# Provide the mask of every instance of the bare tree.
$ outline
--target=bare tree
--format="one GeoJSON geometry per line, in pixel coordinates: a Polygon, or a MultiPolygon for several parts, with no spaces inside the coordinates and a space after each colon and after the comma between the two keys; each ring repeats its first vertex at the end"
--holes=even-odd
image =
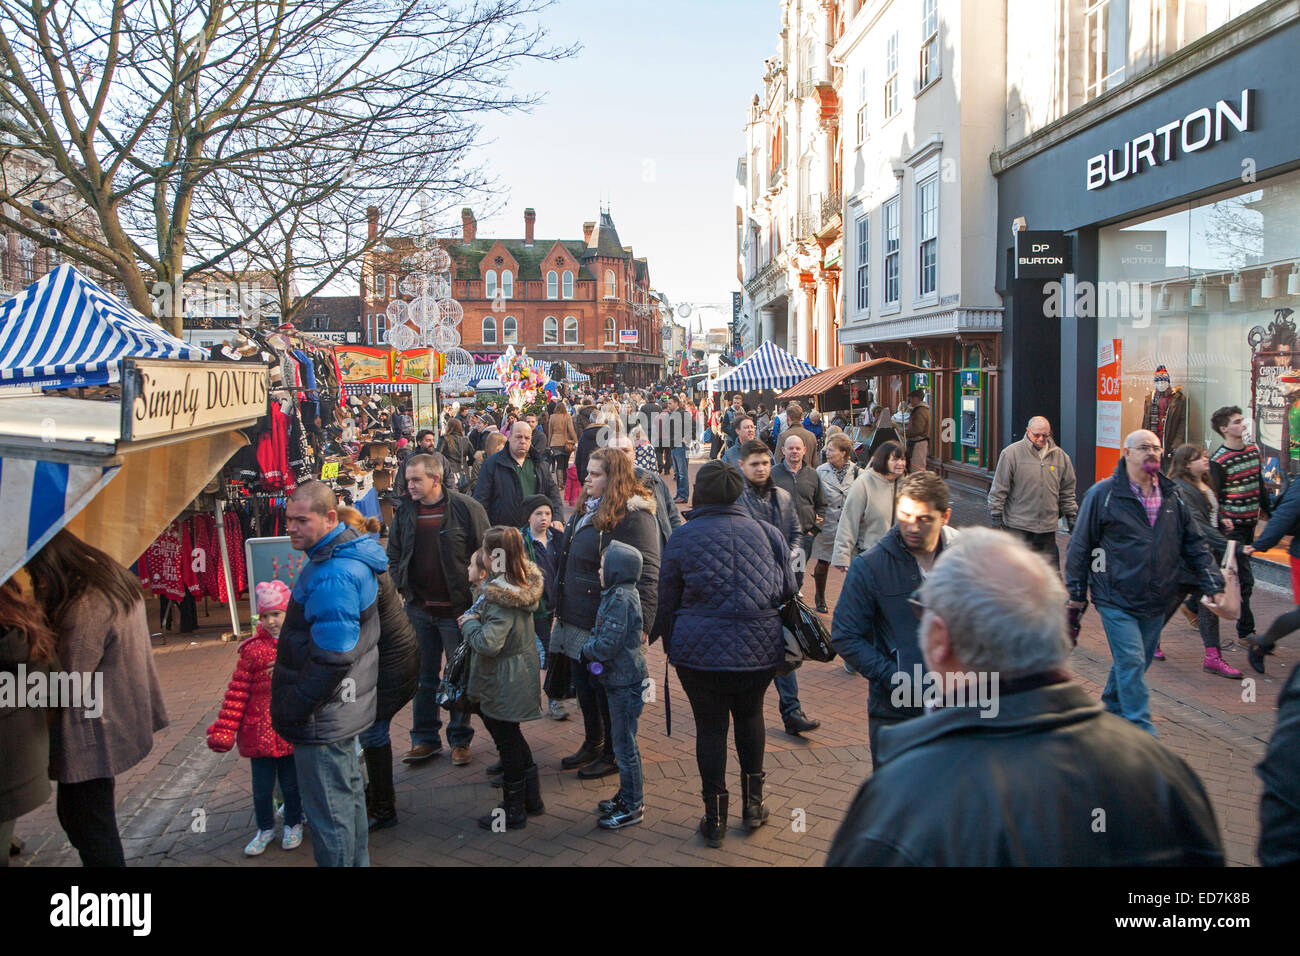
{"type": "Polygon", "coordinates": [[[554,59],[571,52],[547,46],[536,16],[551,0],[293,0],[0,0],[0,155],[16,149],[48,166],[95,215],[97,230],[89,230],[41,203],[30,184],[0,183],[0,223],[37,241],[54,242],[63,256],[120,278],[132,304],[147,315],[161,303],[160,324],[179,335],[183,279],[245,256],[285,217],[382,185],[382,170],[413,150],[432,149],[457,158],[471,142],[482,112],[526,107],[532,99],[511,94],[504,82],[511,67],[523,59],[554,59]],[[225,217],[226,231],[211,228],[214,210],[230,207],[234,199],[241,215],[225,217]]]}

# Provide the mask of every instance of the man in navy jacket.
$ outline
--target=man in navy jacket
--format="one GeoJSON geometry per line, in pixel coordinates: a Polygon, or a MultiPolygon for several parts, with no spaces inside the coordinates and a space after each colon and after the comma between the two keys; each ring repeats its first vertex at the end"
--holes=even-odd
{"type": "Polygon", "coordinates": [[[1159,473],[1162,451],[1159,438],[1148,430],[1131,432],[1113,476],[1092,486],[1083,501],[1068,550],[1066,582],[1070,596],[1069,607],[1082,614],[1089,589],[1103,622],[1113,661],[1102,699],[1106,708],[1156,736],[1149,710],[1149,694],[1144,675],[1158,643],[1167,610],[1190,574],[1201,593],[1211,596],[1224,592],[1224,579],[1192,515],[1175,492],[1175,483],[1159,473]]]}

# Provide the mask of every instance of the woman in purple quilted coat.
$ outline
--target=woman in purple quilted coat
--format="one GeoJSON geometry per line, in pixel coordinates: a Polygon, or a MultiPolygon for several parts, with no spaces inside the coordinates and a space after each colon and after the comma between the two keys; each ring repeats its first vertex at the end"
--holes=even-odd
{"type": "Polygon", "coordinates": [[[776,528],[752,518],[738,501],[745,483],[739,472],[717,459],[704,465],[698,474],[686,523],[674,531],[663,553],[655,633],[663,635],[665,647],[690,702],[696,725],[696,753],[706,811],[699,830],[711,847],[720,847],[726,829],[729,796],[725,780],[728,727],[733,722],[741,774],[744,824],[749,830],[762,826],[769,813],[763,805],[764,697],[785,655],[785,643],[778,610],[795,592],[786,541],[776,528]]]}

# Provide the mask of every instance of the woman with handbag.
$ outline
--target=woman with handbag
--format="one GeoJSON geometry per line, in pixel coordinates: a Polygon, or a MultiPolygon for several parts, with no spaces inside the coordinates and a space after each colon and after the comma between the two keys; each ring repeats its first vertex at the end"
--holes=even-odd
{"type": "Polygon", "coordinates": [[[549,405],[549,416],[546,433],[548,437],[550,454],[557,484],[562,484],[566,475],[570,458],[576,447],[578,436],[573,419],[562,401],[555,401],[549,405]]]}
{"type": "Polygon", "coordinates": [[[644,563],[638,585],[644,621],[652,621],[656,610],[661,548],[654,493],[639,482],[629,459],[617,446],[597,449],[589,458],[583,493],[561,539],[556,595],[556,616],[549,649],[552,655],[563,654],[569,659],[584,723],[584,742],[577,752],[561,761],[563,770],[579,769],[582,779],[596,779],[617,773],[607,700],[603,688],[580,664],[582,647],[590,640],[602,591],[599,576],[600,559],[610,541],[620,541],[641,552],[644,563]]]}
{"type": "MultiPolygon", "coordinates": [[[[1219,501],[1208,480],[1210,459],[1205,450],[1194,444],[1183,444],[1176,449],[1171,459],[1169,477],[1176,482],[1178,496],[1188,508],[1217,561],[1222,564],[1229,543],[1219,527],[1219,501]]],[[[1200,602],[1200,592],[1184,592],[1167,611],[1166,624],[1182,605],[1189,616],[1194,616],[1205,650],[1203,671],[1232,679],[1240,679],[1243,672],[1230,666],[1222,657],[1219,632],[1219,616],[1200,602]]]]}
{"type": "Polygon", "coordinates": [[[540,661],[536,648],[533,614],[543,594],[542,572],[526,556],[522,538],[517,528],[497,525],[487,530],[477,560],[479,567],[500,571],[482,582],[482,601],[457,620],[471,652],[467,695],[476,702],[481,719],[497,747],[503,775],[503,799],[497,810],[479,819],[479,826],[485,829],[520,829],[526,825],[526,815],[544,813],[537,767],[520,727],[522,722],[540,718],[540,661]]]}
{"type": "Polygon", "coordinates": [[[471,444],[464,434],[464,427],[458,418],[453,417],[448,421],[443,435],[435,449],[443,455],[446,462],[446,473],[444,477],[444,486],[466,494],[474,451],[471,444]]]}
{"type": "Polygon", "coordinates": [[[740,472],[722,461],[710,461],[699,470],[689,521],[674,532],[666,547],[659,582],[659,609],[653,632],[663,637],[666,651],[688,697],[696,725],[696,754],[706,812],[698,828],[710,847],[720,847],[726,831],[729,796],[726,785],[727,737],[730,724],[734,724],[737,755],[741,770],[743,821],[749,830],[762,826],[769,814],[763,803],[765,733],[763,699],[787,653],[779,610],[796,593],[787,542],[775,527],[752,518],[739,500],[745,484],[740,472]]]}

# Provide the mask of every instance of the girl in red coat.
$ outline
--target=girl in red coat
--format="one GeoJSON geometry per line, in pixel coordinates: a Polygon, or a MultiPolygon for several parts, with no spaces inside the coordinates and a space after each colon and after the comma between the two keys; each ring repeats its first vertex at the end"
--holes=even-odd
{"type": "Polygon", "coordinates": [[[243,852],[249,856],[261,855],[274,838],[275,816],[272,800],[277,777],[284,800],[284,826],[281,844],[284,850],[296,849],[302,842],[302,811],[295,770],[292,746],[273,730],[270,716],[271,676],[276,657],[277,640],[290,598],[289,588],[281,581],[260,582],[256,588],[258,623],[256,634],[241,645],[235,671],[226,693],[218,720],[207,729],[208,747],[217,752],[226,752],[237,744],[240,755],[251,759],[254,805],[258,831],[243,852]]]}

